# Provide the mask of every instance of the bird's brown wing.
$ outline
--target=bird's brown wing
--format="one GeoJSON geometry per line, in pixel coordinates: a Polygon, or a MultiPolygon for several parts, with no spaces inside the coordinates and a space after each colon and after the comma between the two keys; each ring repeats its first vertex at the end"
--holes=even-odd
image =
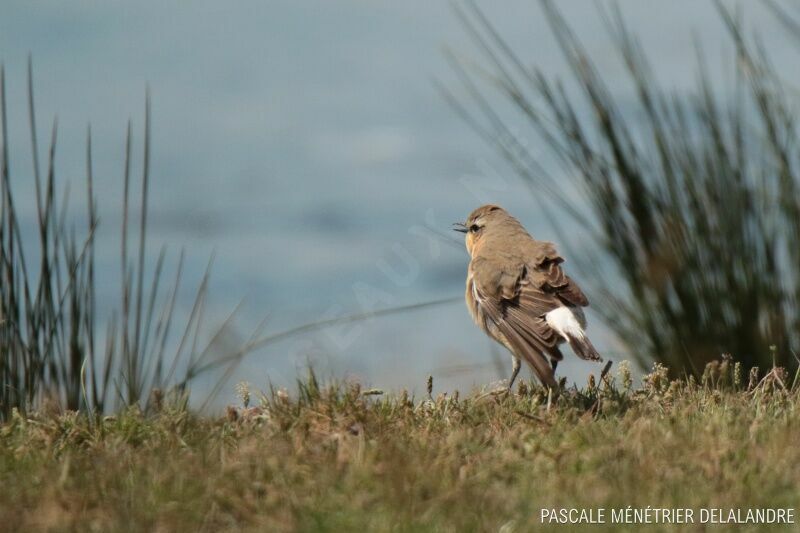
{"type": "Polygon", "coordinates": [[[483,257],[475,258],[472,271],[473,294],[479,314],[486,321],[490,321],[508,342],[516,355],[525,359],[533,368],[542,383],[551,386],[556,386],[554,374],[544,354],[558,359],[562,358],[557,346],[560,336],[546,323],[545,314],[563,305],[585,306],[589,303],[581,290],[563,271],[559,266],[563,259],[557,255],[553,244],[536,242],[541,248],[541,254],[533,253],[527,254],[528,262],[514,261],[507,257],[499,257],[494,260],[483,257]]]}
{"type": "Polygon", "coordinates": [[[564,304],[584,307],[589,305],[588,300],[576,283],[568,276],[564,272],[560,265],[564,262],[563,258],[558,254],[553,243],[542,241],[534,241],[531,245],[532,251],[528,254],[529,260],[527,266],[529,279],[534,286],[547,293],[556,295],[564,304]]]}

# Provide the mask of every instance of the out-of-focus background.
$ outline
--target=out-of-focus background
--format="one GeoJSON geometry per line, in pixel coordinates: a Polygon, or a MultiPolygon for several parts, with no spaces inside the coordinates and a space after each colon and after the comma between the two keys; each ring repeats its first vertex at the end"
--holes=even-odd
{"type": "MultiPolygon", "coordinates": [[[[468,257],[450,226],[487,201],[503,205],[538,238],[557,241],[566,234],[574,254],[589,240],[570,218],[556,209],[549,221],[537,207],[533,192],[516,175],[503,158],[463,122],[437,88],[437,82],[460,97],[466,90],[448,63],[445,47],[467,64],[478,55],[475,42],[451,6],[434,2],[127,2],[11,1],[0,4],[0,58],[5,65],[13,182],[23,227],[35,221],[26,95],[26,62],[32,54],[39,134],[46,139],[53,118],[58,115],[57,182],[72,184],[71,204],[78,213],[84,204],[86,126],[92,124],[95,184],[101,224],[97,237],[97,295],[101,317],[118,305],[119,225],[126,121],[133,120],[134,172],[139,172],[145,88],[149,83],[152,96],[151,254],[168,244],[172,264],[182,246],[187,250],[187,281],[198,283],[210,254],[214,253],[210,315],[217,323],[244,297],[245,303],[236,325],[242,336],[268,316],[267,333],[343,315],[462,295],[468,257]]],[[[288,386],[309,362],[323,375],[357,379],[378,388],[422,390],[426,376],[433,374],[437,390],[468,389],[508,376],[510,358],[472,325],[462,302],[329,328],[262,348],[244,358],[231,379],[288,386]]],[[[703,47],[709,77],[719,84],[732,77],[730,36],[712,2],[623,0],[616,3],[629,28],[634,29],[661,85],[680,93],[696,85],[696,46],[703,47]]],[[[569,78],[568,67],[537,2],[517,1],[477,4],[524,61],[555,77],[569,78]]],[[[618,102],[636,98],[596,6],[586,2],[559,2],[559,8],[595,61],[618,102]]],[[[790,64],[797,51],[786,32],[762,31],[760,36],[775,64],[790,64]]],[[[746,29],[775,27],[775,17],[760,3],[724,3],[740,15],[746,29]]],[[[599,349],[612,359],[625,357],[624,348],[596,316],[590,316],[590,333],[599,349]]],[[[580,382],[598,368],[568,355],[558,371],[580,382]]],[[[560,171],[546,145],[529,147],[557,177],[560,171]]],[[[510,125],[525,138],[526,118],[512,115],[510,125]]],[[[789,84],[799,80],[796,70],[781,72],[789,84]]],[[[185,314],[192,299],[180,303],[185,314]]]]}

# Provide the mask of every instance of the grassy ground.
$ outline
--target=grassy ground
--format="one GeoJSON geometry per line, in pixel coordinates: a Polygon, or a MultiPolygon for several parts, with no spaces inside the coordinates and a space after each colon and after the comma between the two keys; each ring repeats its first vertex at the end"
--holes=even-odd
{"type": "MultiPolygon", "coordinates": [[[[243,399],[256,406],[232,408],[221,418],[199,418],[166,402],[157,412],[145,415],[135,409],[93,421],[73,413],[43,412],[26,416],[16,413],[0,427],[0,522],[5,530],[162,531],[278,530],[519,531],[542,529],[541,508],[606,508],[606,525],[582,527],[639,529],[640,525],[611,525],[611,509],[652,506],[678,508],[698,508],[793,508],[800,496],[800,394],[785,374],[773,372],[765,380],[750,379],[731,363],[709,367],[703,382],[668,380],[662,368],[649,375],[640,389],[632,389],[625,371],[601,385],[569,390],[555,398],[525,383],[515,394],[440,395],[432,399],[372,395],[353,384],[320,387],[312,377],[301,384],[297,395],[274,391],[263,397],[241,390],[243,399]]],[[[575,530],[573,525],[545,525],[544,529],[575,530]]],[[[736,530],[758,530],[761,526],[749,525],[736,530]]]]}

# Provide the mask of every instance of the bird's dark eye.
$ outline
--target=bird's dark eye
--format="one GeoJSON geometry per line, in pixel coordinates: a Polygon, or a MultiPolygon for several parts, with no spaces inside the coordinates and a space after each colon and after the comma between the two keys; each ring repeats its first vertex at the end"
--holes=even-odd
{"type": "Polygon", "coordinates": [[[474,224],[469,227],[470,232],[477,233],[480,229],[480,227],[476,224],[474,224]]]}

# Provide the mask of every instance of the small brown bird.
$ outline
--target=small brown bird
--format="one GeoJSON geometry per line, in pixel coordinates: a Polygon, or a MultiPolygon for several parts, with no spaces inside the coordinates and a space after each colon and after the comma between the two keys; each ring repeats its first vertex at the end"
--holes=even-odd
{"type": "Polygon", "coordinates": [[[522,358],[529,363],[544,386],[557,386],[554,374],[558,361],[564,359],[557,345],[567,342],[577,356],[587,360],[603,361],[585,333],[586,322],[582,307],[588,306],[588,300],[574,281],[564,273],[560,265],[564,260],[558,254],[553,243],[533,239],[516,219],[496,205],[485,205],[473,211],[464,223],[455,223],[455,230],[466,234],[466,247],[471,257],[466,284],[466,304],[475,322],[492,338],[506,347],[512,353],[513,367],[509,385],[510,390],[519,372],[522,358]]]}

